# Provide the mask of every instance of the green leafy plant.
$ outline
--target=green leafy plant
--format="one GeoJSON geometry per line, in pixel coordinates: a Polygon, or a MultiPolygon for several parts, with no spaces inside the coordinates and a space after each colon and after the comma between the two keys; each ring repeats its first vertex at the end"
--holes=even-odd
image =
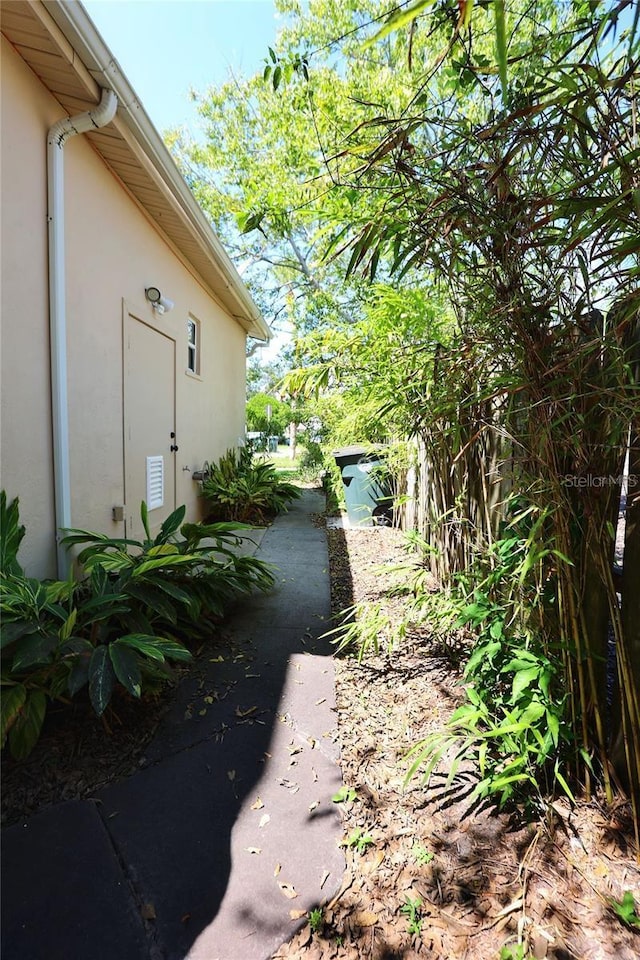
{"type": "Polygon", "coordinates": [[[343,846],[355,849],[361,854],[365,852],[368,847],[375,844],[373,837],[359,828],[356,828],[342,843],[343,846]]]}
{"type": "Polygon", "coordinates": [[[337,803],[349,803],[354,801],[357,797],[357,793],[355,789],[344,784],[337,793],[332,796],[332,802],[337,803]]]}
{"type": "Polygon", "coordinates": [[[288,504],[300,496],[300,488],[281,478],[273,464],[255,459],[251,447],[247,446],[237,450],[231,449],[210,468],[209,474],[202,484],[202,493],[208,504],[213,519],[260,524],[285,509],[288,504]]]}
{"type": "Polygon", "coordinates": [[[19,499],[15,498],[8,506],[6,493],[3,489],[0,493],[0,570],[6,574],[22,574],[22,569],[18,563],[17,556],[20,545],[25,533],[25,527],[19,523],[19,499]]]}
{"type": "Polygon", "coordinates": [[[19,522],[19,502],[17,498],[7,505],[6,492],[0,492],[0,553],[2,560],[0,571],[0,638],[2,699],[0,711],[0,746],[4,747],[8,739],[10,752],[17,760],[26,758],[40,735],[49,700],[65,698],[67,680],[76,645],[73,636],[75,618],[67,603],[72,591],[72,585],[65,583],[44,583],[26,576],[18,561],[17,554],[26,529],[19,522]]]}
{"type": "Polygon", "coordinates": [[[404,639],[407,627],[406,623],[394,623],[385,611],[383,605],[366,600],[357,603],[341,612],[343,624],[323,635],[331,638],[336,647],[336,653],[355,652],[359,663],[369,651],[377,656],[383,642],[388,654],[392,652],[396,644],[404,639]]]}
{"type": "Polygon", "coordinates": [[[428,865],[434,858],[435,854],[422,845],[417,843],[412,846],[412,854],[417,863],[421,865],[428,865]]]}
{"type": "Polygon", "coordinates": [[[309,925],[312,932],[317,934],[323,929],[324,923],[324,911],[320,908],[313,908],[308,915],[309,925]]]}
{"type": "Polygon", "coordinates": [[[153,632],[151,628],[157,626],[174,638],[199,637],[211,627],[211,622],[222,617],[226,603],[236,596],[254,589],[268,590],[274,581],[267,564],[257,558],[238,555],[234,548],[240,544],[239,535],[248,528],[236,523],[183,523],[186,507],[180,507],[167,518],[155,538],[151,537],[146,505],[142,502],[141,513],[146,540],[117,539],[83,530],[69,530],[64,539],[66,545],[85,545],[77,557],[86,578],[83,586],[94,597],[113,594],[124,597],[124,609],[112,608],[108,629],[132,628],[137,632],[153,632]]]}
{"type": "Polygon", "coordinates": [[[147,539],[136,541],[80,530],[69,531],[64,541],[67,545],[85,545],[78,558],[83,576],[79,581],[41,581],[26,577],[17,560],[17,551],[25,529],[19,526],[17,500],[8,507],[4,494],[0,503],[2,525],[1,544],[3,567],[0,577],[2,680],[1,744],[8,742],[13,757],[24,760],[38,740],[49,700],[67,702],[86,687],[94,711],[101,717],[118,685],[134,698],[140,698],[144,689],[170,679],[167,661],[187,661],[192,655],[181,641],[208,632],[230,598],[256,588],[267,590],[274,579],[266,565],[255,558],[237,556],[233,549],[242,528],[236,524],[182,524],[186,508],[181,507],[166,519],[155,539],[151,537],[146,504],[140,510],[147,539]]]}
{"type": "Polygon", "coordinates": [[[527,950],[523,944],[507,945],[502,946],[499,956],[501,960],[526,960],[527,954],[527,950]]]}
{"type": "Polygon", "coordinates": [[[610,907],[624,924],[634,929],[640,928],[640,916],[637,911],[634,895],[630,890],[626,890],[620,901],[613,898],[607,898],[610,907]]]}
{"type": "Polygon", "coordinates": [[[422,901],[419,897],[414,900],[407,896],[406,902],[400,907],[400,912],[407,917],[407,932],[413,936],[421,936],[422,924],[423,922],[421,913],[422,907],[422,901]]]}
{"type": "Polygon", "coordinates": [[[424,779],[428,781],[439,762],[446,754],[449,766],[447,785],[451,784],[464,761],[472,761],[480,775],[473,794],[480,799],[491,798],[501,806],[511,801],[520,801],[533,808],[540,800],[541,782],[545,780],[548,792],[553,793],[556,783],[573,802],[573,795],[561,766],[574,741],[565,718],[565,696],[558,678],[561,674],[561,650],[551,650],[533,629],[526,633],[515,624],[524,622],[514,615],[514,604],[525,602],[533,612],[540,599],[528,593],[513,599],[508,592],[521,578],[522,571],[530,567],[530,541],[511,536],[496,542],[489,553],[490,571],[475,587],[470,602],[461,602],[458,625],[472,629],[477,635],[463,672],[466,700],[453,714],[444,731],[436,732],[412,748],[409,754],[413,759],[408,778],[425,765],[424,779]]]}

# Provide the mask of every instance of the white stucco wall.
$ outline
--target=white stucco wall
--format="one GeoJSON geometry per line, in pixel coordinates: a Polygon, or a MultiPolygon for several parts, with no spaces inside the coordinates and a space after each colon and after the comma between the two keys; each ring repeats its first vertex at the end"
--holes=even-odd
{"type": "MultiPolygon", "coordinates": [[[[176,338],[176,430],[178,438],[176,504],[187,503],[189,518],[198,517],[198,487],[189,472],[233,446],[244,431],[245,369],[245,332],[204,289],[82,136],[72,138],[65,147],[67,292],[72,524],[122,536],[124,526],[111,520],[113,506],[124,504],[123,443],[123,311],[130,308],[142,319],[155,320],[151,305],[144,298],[145,286],[156,285],[176,306],[163,320],[163,325],[176,338]],[[187,324],[189,313],[200,321],[202,337],[201,378],[187,375],[187,324]]],[[[30,574],[54,575],[54,534],[48,333],[46,217],[46,132],[64,112],[11,47],[2,40],[2,393],[1,482],[9,497],[20,495],[21,515],[28,532],[20,558],[30,574]]]]}

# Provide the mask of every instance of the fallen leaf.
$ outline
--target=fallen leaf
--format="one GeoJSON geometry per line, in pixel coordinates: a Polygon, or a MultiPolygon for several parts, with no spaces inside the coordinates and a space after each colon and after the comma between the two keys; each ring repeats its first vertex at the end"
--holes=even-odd
{"type": "Polygon", "coordinates": [[[313,812],[320,804],[320,801],[313,801],[309,806],[309,812],[313,812]]]}
{"type": "Polygon", "coordinates": [[[155,908],[153,903],[144,903],[141,908],[141,915],[143,919],[148,920],[156,920],[156,913],[155,908]]]}
{"type": "Polygon", "coordinates": [[[295,899],[298,895],[291,883],[280,882],[278,885],[283,895],[289,899],[295,899]]]}
{"type": "Polygon", "coordinates": [[[274,877],[276,877],[280,874],[281,870],[281,866],[278,862],[275,866],[274,871],[274,877]]]}
{"type": "Polygon", "coordinates": [[[268,814],[264,814],[261,818],[259,823],[259,827],[262,828],[267,825],[270,821],[270,817],[268,814]]]}
{"type": "Polygon", "coordinates": [[[254,802],[251,806],[251,809],[256,810],[264,808],[264,804],[259,796],[258,795],[256,799],[254,802]]]}
{"type": "Polygon", "coordinates": [[[290,912],[290,919],[293,921],[300,919],[306,915],[307,911],[305,910],[298,910],[292,909],[290,912]]]}
{"type": "Polygon", "coordinates": [[[313,738],[308,738],[308,742],[310,745],[312,749],[314,749],[318,741],[313,738]]]}
{"type": "Polygon", "coordinates": [[[520,897],[505,907],[497,914],[497,918],[500,918],[506,916],[514,911],[519,910],[523,907],[523,901],[520,897]]]}
{"type": "Polygon", "coordinates": [[[227,776],[230,781],[234,781],[236,776],[236,772],[234,768],[231,770],[227,771],[227,776]]]}
{"type": "Polygon", "coordinates": [[[238,705],[235,710],[236,717],[245,718],[253,713],[257,710],[257,706],[252,706],[246,710],[242,710],[238,705]]]}
{"type": "Polygon", "coordinates": [[[294,790],[295,788],[299,788],[297,783],[288,779],[284,778],[277,778],[276,782],[280,785],[290,790],[294,790]]]}
{"type": "Polygon", "coordinates": [[[198,711],[198,715],[202,717],[203,716],[205,716],[207,712],[206,708],[202,709],[203,710],[198,711]]]}
{"type": "Polygon", "coordinates": [[[378,919],[376,914],[371,911],[365,910],[354,912],[353,919],[356,924],[361,927],[369,927],[375,925],[378,919]]]}
{"type": "Polygon", "coordinates": [[[214,703],[214,698],[211,696],[206,696],[203,698],[204,702],[210,705],[214,703]]]}
{"type": "Polygon", "coordinates": [[[261,852],[261,848],[253,847],[249,847],[245,848],[245,851],[251,854],[260,854],[261,852]]]}
{"type": "Polygon", "coordinates": [[[299,745],[297,745],[292,742],[288,747],[290,755],[292,756],[302,752],[303,748],[299,745]]]}

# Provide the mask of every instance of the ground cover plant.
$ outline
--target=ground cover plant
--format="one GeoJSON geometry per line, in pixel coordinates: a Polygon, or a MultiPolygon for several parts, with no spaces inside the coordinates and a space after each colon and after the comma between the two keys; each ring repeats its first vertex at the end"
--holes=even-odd
{"type": "Polygon", "coordinates": [[[68,703],[86,688],[94,712],[102,717],[117,687],[136,699],[171,678],[167,661],[187,661],[192,657],[186,643],[205,637],[221,619],[226,604],[235,596],[257,589],[268,590],[274,578],[264,563],[252,557],[237,556],[232,548],[245,528],[235,524],[183,524],[186,507],[180,507],[167,518],[155,538],[151,536],[145,503],[141,509],[146,538],[142,541],[112,537],[83,530],[67,531],[65,544],[84,547],[78,555],[79,579],[41,581],[26,576],[16,557],[25,529],[19,522],[18,499],[8,504],[3,490],[0,503],[2,570],[0,575],[2,626],[2,747],[7,741],[13,758],[26,759],[39,738],[49,702],[68,703]]]}
{"type": "Polygon", "coordinates": [[[257,458],[250,444],[238,449],[231,449],[211,466],[202,484],[202,492],[211,519],[234,521],[261,525],[286,508],[289,503],[300,496],[300,490],[296,485],[283,478],[273,463],[257,458]]]}

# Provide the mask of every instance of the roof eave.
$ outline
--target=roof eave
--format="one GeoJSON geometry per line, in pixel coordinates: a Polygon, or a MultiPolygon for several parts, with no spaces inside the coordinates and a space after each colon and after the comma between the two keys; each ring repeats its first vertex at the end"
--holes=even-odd
{"type": "Polygon", "coordinates": [[[259,340],[268,341],[271,337],[271,331],[225,250],[174,162],[162,138],[151,121],[117,61],[102,39],[81,3],[56,0],[43,0],[43,5],[78,55],[98,86],[112,89],[118,97],[118,119],[122,120],[170,192],[179,202],[192,232],[214,263],[221,281],[239,307],[232,315],[245,329],[248,335],[259,340]]]}

